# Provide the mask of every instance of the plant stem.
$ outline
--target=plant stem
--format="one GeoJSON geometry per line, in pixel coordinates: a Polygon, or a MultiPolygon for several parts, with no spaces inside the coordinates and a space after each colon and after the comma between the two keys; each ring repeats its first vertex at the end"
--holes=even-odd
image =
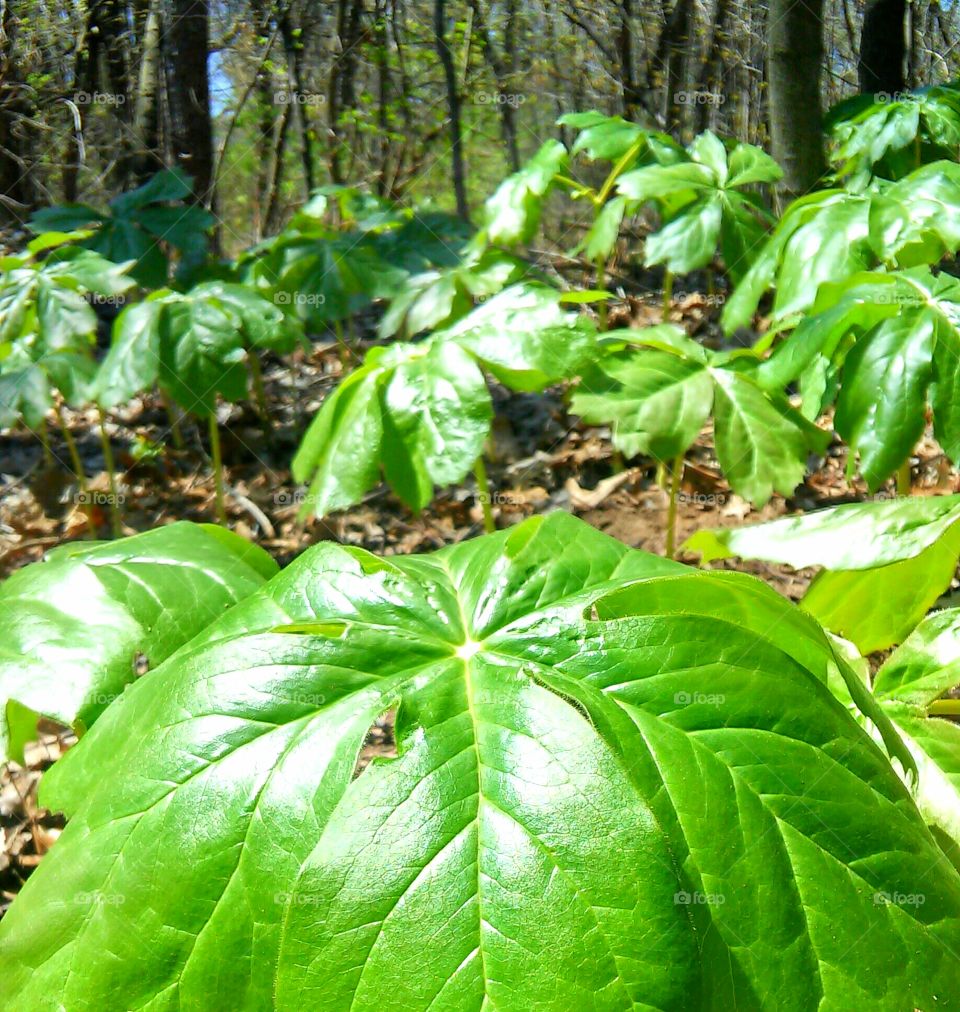
{"type": "Polygon", "coordinates": [[[272,431],[272,423],[267,404],[262,372],[259,357],[254,348],[248,352],[247,359],[257,408],[265,433],[269,435],[272,431]]]}
{"type": "Polygon", "coordinates": [[[667,465],[662,461],[657,461],[656,476],[655,480],[658,487],[666,492],[668,487],[667,476],[667,465]]]}
{"type": "Polygon", "coordinates": [[[932,716],[960,716],[960,699],[940,699],[933,702],[928,712],[932,716]]]}
{"type": "Polygon", "coordinates": [[[597,208],[603,207],[619,176],[642,149],[646,143],[646,138],[641,136],[624,154],[614,165],[594,201],[597,208]]]}
{"type": "Polygon", "coordinates": [[[477,484],[479,497],[483,515],[483,520],[485,533],[495,533],[496,527],[492,511],[490,488],[484,460],[482,454],[475,461],[474,473],[477,484]]]}
{"type": "Polygon", "coordinates": [[[76,443],[63,415],[62,411],[58,406],[57,411],[60,427],[66,443],[76,478],[82,506],[81,507],[85,517],[89,534],[92,539],[96,538],[96,526],[93,521],[91,507],[88,497],[86,480],[83,466],[76,443]]]}
{"type": "Polygon", "coordinates": [[[684,459],[682,455],[673,461],[670,468],[671,472],[666,538],[666,549],[665,553],[668,558],[674,558],[676,550],[676,533],[678,500],[684,467],[684,459]]]}
{"type": "Polygon", "coordinates": [[[216,411],[212,410],[208,417],[210,446],[216,493],[216,514],[218,519],[222,524],[226,525],[228,521],[225,506],[221,446],[216,411]]]}
{"type": "Polygon", "coordinates": [[[899,467],[897,474],[896,481],[897,495],[909,497],[912,491],[912,480],[910,463],[909,458],[899,467]]]}
{"type": "Polygon", "coordinates": [[[45,417],[41,420],[38,433],[41,442],[45,467],[49,469],[54,466],[54,458],[50,447],[47,421],[45,417]]]}
{"type": "Polygon", "coordinates": [[[105,467],[108,477],[110,500],[109,504],[111,524],[111,530],[114,537],[122,537],[122,530],[118,490],[114,457],[108,433],[106,427],[106,418],[103,408],[98,405],[99,428],[105,467]]]}
{"type": "Polygon", "coordinates": [[[672,305],[672,300],[674,277],[673,272],[668,269],[664,272],[663,291],[663,321],[668,323],[670,310],[672,305]]]}
{"type": "MultiPolygon", "coordinates": [[[[595,288],[601,292],[606,292],[606,264],[605,257],[599,256],[596,262],[596,270],[597,274],[595,288]]],[[[601,331],[606,331],[607,327],[608,313],[608,307],[605,299],[600,301],[598,312],[600,328],[601,331]]]]}
{"type": "Polygon", "coordinates": [[[341,364],[345,370],[348,366],[349,352],[344,338],[343,325],[341,319],[335,319],[334,325],[339,351],[339,356],[341,364]]]}
{"type": "Polygon", "coordinates": [[[161,389],[160,394],[163,405],[168,418],[170,431],[175,449],[180,450],[184,449],[184,443],[181,429],[179,424],[178,411],[177,407],[173,404],[165,392],[161,389]]]}

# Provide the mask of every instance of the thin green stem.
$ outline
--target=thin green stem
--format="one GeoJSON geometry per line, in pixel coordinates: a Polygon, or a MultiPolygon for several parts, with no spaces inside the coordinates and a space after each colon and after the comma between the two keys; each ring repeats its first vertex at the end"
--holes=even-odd
{"type": "Polygon", "coordinates": [[[103,408],[98,406],[99,428],[104,463],[108,478],[109,488],[109,503],[111,526],[111,530],[114,537],[122,537],[122,529],[118,488],[115,462],[109,435],[106,428],[106,418],[103,408]]]}
{"type": "Polygon", "coordinates": [[[209,414],[208,421],[212,465],[214,476],[216,495],[216,514],[219,521],[224,525],[228,523],[225,505],[222,459],[219,429],[215,410],[209,414]]]}
{"type": "Polygon", "coordinates": [[[93,520],[88,494],[87,485],[83,466],[76,443],[63,415],[62,409],[58,407],[57,412],[59,424],[65,441],[77,481],[77,485],[80,495],[81,509],[85,516],[88,532],[91,538],[95,539],[97,535],[96,526],[93,520]]]}
{"type": "Polygon", "coordinates": [[[665,553],[668,558],[674,558],[676,551],[676,536],[678,500],[684,467],[684,456],[680,456],[673,461],[671,468],[671,477],[669,495],[666,538],[666,549],[665,553]]]}
{"type": "MultiPolygon", "coordinates": [[[[601,292],[606,292],[606,258],[602,255],[597,258],[596,265],[596,289],[601,292]]],[[[606,299],[601,299],[598,310],[599,316],[599,322],[601,331],[606,331],[608,318],[608,309],[606,299]]]]}
{"type": "Polygon", "coordinates": [[[642,149],[646,143],[646,138],[641,136],[624,154],[614,165],[595,199],[596,207],[602,207],[608,198],[619,176],[642,149]]]}
{"type": "Polygon", "coordinates": [[[664,323],[669,320],[669,314],[672,306],[672,302],[674,278],[673,272],[668,269],[664,272],[663,291],[663,299],[662,310],[664,323]]]}
{"type": "Polygon", "coordinates": [[[262,371],[258,354],[255,349],[249,349],[247,358],[251,381],[258,412],[265,432],[269,434],[272,430],[272,422],[267,403],[262,371]]]}
{"type": "Polygon", "coordinates": [[[50,445],[49,438],[48,425],[45,416],[41,421],[38,432],[42,447],[43,457],[44,463],[46,468],[51,469],[54,465],[54,460],[50,445]]]}
{"type": "Polygon", "coordinates": [[[928,712],[932,716],[960,716],[960,699],[940,699],[933,702],[928,712]]]}
{"type": "Polygon", "coordinates": [[[160,389],[160,396],[166,413],[168,417],[170,431],[175,449],[180,450],[184,449],[184,442],[179,422],[179,410],[170,399],[164,390],[160,389]]]}
{"type": "Polygon", "coordinates": [[[477,459],[474,466],[474,475],[476,480],[483,517],[484,529],[487,534],[495,533],[496,527],[493,515],[490,488],[484,460],[481,454],[477,459]]]}
{"type": "Polygon", "coordinates": [[[338,345],[340,361],[343,368],[347,370],[349,363],[349,350],[344,339],[343,324],[339,318],[334,321],[334,327],[338,345]]]}
{"type": "Polygon", "coordinates": [[[909,457],[900,467],[897,472],[896,481],[897,495],[908,497],[912,494],[912,478],[909,457]]]}

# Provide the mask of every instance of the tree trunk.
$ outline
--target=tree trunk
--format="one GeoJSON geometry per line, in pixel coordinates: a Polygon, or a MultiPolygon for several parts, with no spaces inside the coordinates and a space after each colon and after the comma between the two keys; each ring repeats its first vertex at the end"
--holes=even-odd
{"type": "Polygon", "coordinates": [[[820,83],[823,58],[823,0],[771,0],[767,16],[767,69],[769,84],[768,113],[773,155],[782,165],[785,175],[782,185],[782,194],[791,199],[806,193],[817,184],[825,169],[823,143],[820,83]]]}
{"type": "MultiPolygon", "coordinates": [[[[480,38],[482,52],[494,76],[497,106],[500,114],[502,136],[507,147],[508,161],[512,172],[516,172],[520,166],[516,121],[516,104],[510,91],[512,84],[512,67],[508,66],[506,51],[502,56],[498,51],[494,37],[483,10],[480,0],[470,0],[474,23],[480,38]]],[[[507,22],[504,35],[506,47],[516,28],[516,0],[510,0],[507,9],[507,22]]],[[[511,53],[515,58],[515,50],[511,53]]]]}
{"type": "Polygon", "coordinates": [[[209,103],[208,60],[209,43],[208,30],[208,0],[172,0],[172,19],[164,38],[167,66],[167,93],[171,122],[171,146],[174,163],[192,177],[195,200],[202,205],[210,208],[214,203],[213,185],[214,147],[209,103]]]}
{"type": "Polygon", "coordinates": [[[864,94],[877,93],[895,94],[905,88],[905,67],[906,51],[905,34],[906,0],[873,0],[866,4],[863,18],[858,65],[859,90],[864,94]]]}
{"type": "Polygon", "coordinates": [[[453,181],[458,215],[465,220],[469,221],[469,212],[466,194],[465,175],[463,160],[461,123],[461,102],[457,86],[456,75],[452,54],[446,36],[446,23],[445,0],[435,0],[434,9],[434,32],[437,50],[444,74],[450,129],[453,181]]]}
{"type": "Polygon", "coordinates": [[[19,28],[19,20],[9,0],[0,0],[0,223],[20,224],[28,217],[34,194],[31,175],[25,158],[26,150],[20,131],[20,120],[30,114],[26,97],[27,89],[21,80],[14,52],[14,48],[19,28]]]}
{"type": "Polygon", "coordinates": [[[143,22],[138,80],[131,121],[132,149],[124,160],[123,170],[119,175],[134,182],[143,182],[164,166],[159,144],[159,123],[158,106],[160,71],[160,0],[150,0],[143,22]]]}

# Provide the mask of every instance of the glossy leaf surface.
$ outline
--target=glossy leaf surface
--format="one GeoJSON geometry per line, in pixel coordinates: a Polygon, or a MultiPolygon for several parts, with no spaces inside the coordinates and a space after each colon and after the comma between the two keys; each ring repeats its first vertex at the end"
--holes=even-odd
{"type": "Polygon", "coordinates": [[[834,651],[817,627],[757,581],[734,574],[699,574],[625,547],[567,516],[554,515],[426,557],[383,559],[329,543],[316,547],[124,696],[47,777],[43,800],[71,814],[67,828],[0,926],[5,988],[22,1006],[208,1008],[213,993],[248,1008],[530,1009],[727,1008],[928,1008],[960,987],[960,877],[937,846],[888,761],[826,687],[838,668],[834,651]],[[368,728],[385,711],[397,710],[398,757],[376,760],[355,778],[353,768],[368,728]],[[922,892],[923,904],[900,902],[922,892]]]}

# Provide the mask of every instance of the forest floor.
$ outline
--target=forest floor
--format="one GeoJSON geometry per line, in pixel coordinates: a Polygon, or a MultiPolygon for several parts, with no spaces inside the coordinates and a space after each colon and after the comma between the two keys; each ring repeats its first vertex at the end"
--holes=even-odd
{"type": "MultiPolygon", "coordinates": [[[[431,551],[482,533],[482,516],[472,479],[439,493],[431,506],[416,518],[383,487],[373,492],[359,506],[324,521],[299,522],[300,494],[289,473],[289,464],[304,427],[345,370],[335,345],[316,344],[287,361],[268,362],[264,371],[272,424],[268,431],[249,407],[225,406],[220,417],[228,490],[226,505],[232,529],[263,546],[283,566],[315,542],[331,539],[387,555],[431,551]]],[[[488,468],[498,526],[504,527],[537,513],[566,509],[628,545],[660,554],[664,551],[668,496],[657,484],[655,466],[648,460],[620,466],[606,429],[586,426],[568,417],[561,389],[520,395],[495,386],[493,393],[497,414],[488,451],[488,468]]],[[[214,487],[205,438],[194,422],[182,420],[183,449],[172,447],[168,415],[158,400],[147,398],[110,413],[106,427],[121,476],[123,534],[131,534],[178,520],[216,522],[214,487]]],[[[100,538],[110,537],[107,506],[81,506],[62,433],[50,430],[48,455],[36,434],[10,433],[0,444],[0,577],[39,559],[53,546],[89,536],[88,515],[100,538]]],[[[706,431],[688,456],[678,508],[678,545],[700,528],[755,523],[787,514],[868,498],[864,485],[846,480],[844,448],[836,444],[789,500],[777,496],[759,510],[729,491],[713,455],[711,434],[706,431]]],[[[41,774],[74,740],[69,730],[47,724],[23,765],[0,766],[0,916],[63,827],[62,818],[38,807],[35,790],[41,774]]],[[[91,493],[109,491],[96,412],[63,412],[77,445],[91,493]]],[[[713,565],[754,573],[793,601],[800,599],[814,572],[729,559],[713,565]]],[[[914,473],[914,494],[934,494],[957,490],[934,444],[921,445],[914,473]]],[[[391,728],[385,724],[365,746],[366,757],[392,748],[391,728]]]]}

